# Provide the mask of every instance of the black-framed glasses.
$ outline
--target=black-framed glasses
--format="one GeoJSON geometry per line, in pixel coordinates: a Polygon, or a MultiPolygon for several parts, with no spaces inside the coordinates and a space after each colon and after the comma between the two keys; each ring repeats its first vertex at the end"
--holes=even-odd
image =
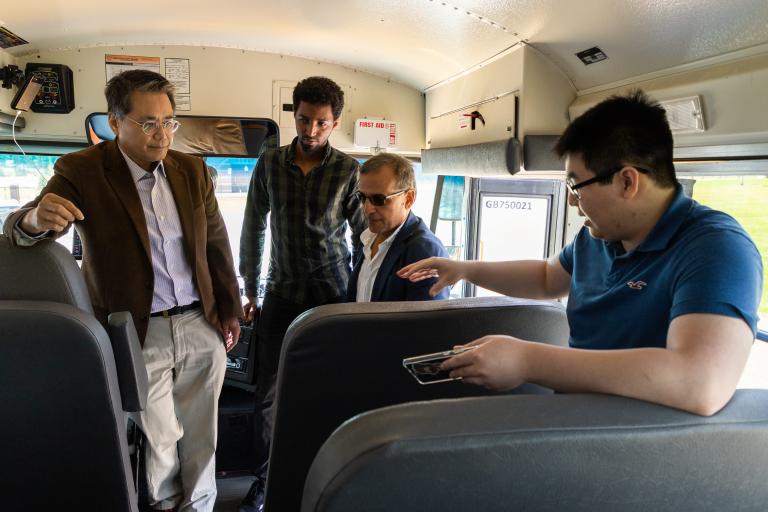
{"type": "Polygon", "coordinates": [[[153,120],[149,120],[142,122],[137,121],[127,116],[123,116],[124,118],[129,120],[140,127],[145,134],[149,135],[156,132],[160,128],[167,132],[174,133],[177,131],[181,124],[177,119],[167,119],[160,122],[153,120]]]}
{"type": "Polygon", "coordinates": [[[583,181],[576,184],[572,177],[568,177],[565,179],[565,183],[568,190],[577,200],[581,200],[581,193],[577,191],[584,187],[600,181],[602,181],[612,176],[626,167],[632,167],[644,174],[648,174],[651,172],[647,169],[632,165],[621,165],[599,174],[592,178],[583,181]]]}
{"type": "Polygon", "coordinates": [[[361,203],[364,204],[366,200],[371,202],[372,205],[377,206],[384,206],[389,199],[390,198],[406,192],[411,189],[403,189],[386,195],[384,194],[373,194],[368,196],[363,193],[358,191],[357,195],[361,203]]]}

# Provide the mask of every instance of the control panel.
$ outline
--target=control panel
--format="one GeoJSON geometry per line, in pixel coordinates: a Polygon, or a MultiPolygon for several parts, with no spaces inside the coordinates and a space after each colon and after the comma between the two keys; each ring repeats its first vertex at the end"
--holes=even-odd
{"type": "Polygon", "coordinates": [[[258,320],[258,315],[255,322],[247,322],[241,321],[240,327],[241,329],[239,343],[227,354],[226,368],[226,380],[228,384],[252,391],[255,389],[257,358],[257,353],[256,324],[258,320]]]}
{"type": "Polygon", "coordinates": [[[25,68],[26,75],[32,74],[42,80],[43,84],[41,89],[31,104],[31,110],[38,113],[52,113],[65,114],[71,112],[75,106],[74,98],[73,75],[72,71],[68,66],[59,64],[28,63],[25,68]]]}

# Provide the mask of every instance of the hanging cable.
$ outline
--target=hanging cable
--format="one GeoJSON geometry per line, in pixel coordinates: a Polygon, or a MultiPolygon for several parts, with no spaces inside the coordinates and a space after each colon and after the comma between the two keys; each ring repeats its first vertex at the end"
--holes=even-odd
{"type": "Polygon", "coordinates": [[[21,110],[17,110],[12,125],[12,137],[13,141],[18,148],[24,157],[26,155],[19,143],[17,141],[15,135],[15,126],[18,118],[22,112],[21,110]]]}
{"type": "MultiPolygon", "coordinates": [[[[12,139],[14,143],[18,148],[22,155],[25,157],[27,156],[23,149],[18,142],[15,136],[15,125],[18,118],[22,112],[22,110],[17,110],[12,125],[12,139]]],[[[42,172],[37,164],[36,158],[32,163],[33,168],[40,176],[46,182],[48,179],[43,172],[42,172]]]]}

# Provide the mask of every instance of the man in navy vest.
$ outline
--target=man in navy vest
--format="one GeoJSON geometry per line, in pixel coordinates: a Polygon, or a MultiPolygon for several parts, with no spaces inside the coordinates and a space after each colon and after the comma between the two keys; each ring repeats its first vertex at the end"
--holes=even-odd
{"type": "Polygon", "coordinates": [[[610,97],[572,122],[554,149],[565,161],[569,201],[586,220],[575,240],[549,261],[457,262],[433,258],[401,270],[400,275],[414,281],[440,275],[431,293],[462,279],[507,295],[537,299],[568,297],[567,312],[570,329],[570,348],[535,343],[496,334],[471,342],[478,348],[458,355],[442,363],[452,376],[496,390],[512,389],[523,382],[534,382],[562,392],[592,392],[613,394],[650,401],[703,415],[713,415],[731,399],[753,344],[763,280],[760,254],[750,237],[732,217],[701,205],[686,196],[676,178],[672,157],[673,140],[664,109],[639,91],[624,97],[610,97]]]}
{"type": "Polygon", "coordinates": [[[368,222],[368,228],[360,235],[363,250],[358,253],[349,282],[347,297],[350,302],[403,301],[416,301],[448,298],[447,287],[433,296],[428,292],[437,279],[427,279],[417,282],[410,282],[395,275],[398,270],[409,264],[431,256],[447,256],[444,246],[422,221],[410,211],[416,199],[416,184],[413,167],[407,159],[395,154],[380,153],[364,163],[360,170],[358,195],[368,222]]]}

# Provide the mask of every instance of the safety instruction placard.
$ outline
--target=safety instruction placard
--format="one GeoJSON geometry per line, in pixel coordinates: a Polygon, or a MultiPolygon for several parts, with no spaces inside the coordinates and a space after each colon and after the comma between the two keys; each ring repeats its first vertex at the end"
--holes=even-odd
{"type": "Polygon", "coordinates": [[[357,119],[355,123],[354,132],[354,144],[358,146],[369,147],[392,148],[396,148],[399,142],[398,123],[379,119],[357,119]]]}
{"type": "Polygon", "coordinates": [[[123,55],[114,55],[106,54],[105,59],[106,81],[108,82],[111,78],[125,71],[132,69],[144,69],[160,73],[160,57],[135,56],[123,55]]]}
{"type": "Polygon", "coordinates": [[[190,60],[183,58],[165,58],[165,77],[174,87],[174,94],[190,94],[190,60]]]}

